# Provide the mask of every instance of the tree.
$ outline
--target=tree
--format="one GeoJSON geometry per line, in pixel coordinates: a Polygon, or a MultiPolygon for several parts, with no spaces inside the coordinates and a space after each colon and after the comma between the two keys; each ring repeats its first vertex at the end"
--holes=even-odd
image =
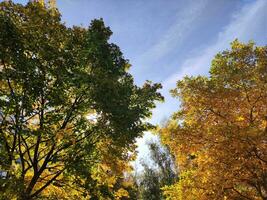
{"type": "Polygon", "coordinates": [[[178,179],[178,175],[176,167],[174,163],[174,159],[167,147],[163,146],[156,142],[149,142],[148,144],[150,151],[151,159],[153,163],[153,168],[146,162],[142,162],[143,169],[142,173],[138,176],[137,180],[138,184],[137,185],[139,193],[139,198],[146,200],[154,200],[165,199],[163,195],[162,188],[174,184],[178,179]]]}
{"type": "MultiPolygon", "coordinates": [[[[68,28],[61,22],[60,13],[56,10],[38,2],[30,2],[25,6],[8,1],[0,3],[0,138],[0,169],[2,176],[0,180],[0,195],[2,199],[33,199],[38,197],[49,198],[70,199],[86,197],[87,199],[99,189],[101,195],[109,192],[108,183],[103,183],[103,187],[99,186],[97,167],[105,165],[105,152],[110,152],[111,158],[125,163],[130,160],[129,151],[135,151],[135,139],[152,126],[143,120],[151,115],[151,110],[155,105],[155,100],[162,100],[162,96],[157,91],[161,86],[147,81],[142,88],[134,85],[133,77],[127,72],[130,66],[129,62],[123,56],[118,46],[108,42],[112,33],[102,20],[93,20],[88,28],[76,27],[68,28]]],[[[122,171],[115,172],[111,164],[106,164],[112,176],[121,177],[122,171]]],[[[124,167],[128,164],[120,164],[124,167]]]]}
{"type": "Polygon", "coordinates": [[[166,126],[161,128],[161,135],[164,143],[168,145],[177,159],[177,162],[181,171],[180,180],[177,184],[165,188],[165,193],[169,199],[177,199],[188,200],[196,199],[200,200],[217,199],[248,199],[252,200],[267,199],[267,126],[266,122],[267,110],[267,46],[257,47],[251,42],[245,45],[236,40],[231,44],[232,48],[216,55],[212,63],[209,77],[202,76],[192,77],[187,77],[177,82],[177,88],[172,91],[172,95],[179,98],[181,102],[181,108],[173,117],[166,126]]]}

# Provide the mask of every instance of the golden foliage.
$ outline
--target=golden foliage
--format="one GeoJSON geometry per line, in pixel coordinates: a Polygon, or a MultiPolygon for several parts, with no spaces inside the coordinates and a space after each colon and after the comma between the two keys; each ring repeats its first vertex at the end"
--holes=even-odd
{"type": "Polygon", "coordinates": [[[210,77],[186,77],[177,83],[177,88],[172,91],[173,97],[179,97],[181,101],[181,110],[175,114],[172,120],[164,127],[160,130],[163,142],[168,145],[175,156],[181,171],[181,178],[179,182],[173,186],[164,188],[166,196],[170,199],[196,200],[225,199],[252,199],[254,200],[267,198],[267,131],[266,126],[267,104],[267,47],[255,47],[253,43],[243,44],[236,40],[232,44],[232,49],[221,53],[216,56],[212,63],[212,67],[210,71],[210,77]]]}

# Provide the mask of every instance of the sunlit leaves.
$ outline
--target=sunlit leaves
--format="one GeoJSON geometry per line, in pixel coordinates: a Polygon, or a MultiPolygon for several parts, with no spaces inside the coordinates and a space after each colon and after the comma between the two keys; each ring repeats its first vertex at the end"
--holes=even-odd
{"type": "Polygon", "coordinates": [[[178,97],[181,101],[181,109],[166,126],[161,129],[161,135],[166,144],[168,144],[172,151],[175,155],[182,174],[190,172],[191,176],[186,176],[173,186],[165,188],[165,194],[171,199],[179,198],[174,196],[177,195],[184,199],[267,199],[266,179],[267,175],[267,147],[266,143],[267,139],[266,125],[267,103],[267,47],[255,47],[253,43],[243,44],[236,40],[232,44],[232,49],[225,51],[216,55],[213,61],[209,77],[186,77],[182,80],[178,81],[177,88],[172,91],[173,97],[178,97]]]}

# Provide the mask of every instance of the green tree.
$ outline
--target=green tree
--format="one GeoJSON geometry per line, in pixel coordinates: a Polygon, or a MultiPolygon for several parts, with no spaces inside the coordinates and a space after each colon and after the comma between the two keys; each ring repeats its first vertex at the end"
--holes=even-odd
{"type": "Polygon", "coordinates": [[[156,91],[162,86],[148,82],[141,87],[134,85],[133,77],[127,72],[130,66],[129,62],[123,56],[118,46],[108,42],[112,32],[101,20],[93,20],[88,28],[76,27],[68,28],[61,22],[60,13],[54,9],[37,2],[31,2],[24,6],[10,1],[0,3],[0,148],[0,170],[4,176],[0,178],[0,195],[2,199],[30,199],[53,196],[62,199],[89,197],[98,188],[101,194],[109,193],[110,187],[96,187],[99,183],[98,174],[100,164],[104,162],[104,152],[110,151],[114,160],[129,161],[128,152],[135,149],[135,139],[153,125],[144,122],[144,119],[151,115],[151,108],[155,107],[154,100],[162,100],[161,95],[156,91]]]}
{"type": "Polygon", "coordinates": [[[177,82],[177,88],[172,91],[173,97],[178,97],[181,101],[181,109],[177,112],[166,126],[161,129],[161,136],[165,144],[169,146],[172,153],[176,156],[181,174],[180,181],[176,184],[170,187],[165,187],[165,193],[169,199],[186,200],[199,199],[197,200],[222,199],[238,199],[263,200],[267,199],[267,122],[266,118],[267,110],[267,46],[257,47],[252,42],[245,44],[235,40],[231,45],[231,49],[217,54],[212,62],[212,66],[210,70],[210,76],[185,77],[184,79],[177,82]]]}
{"type": "Polygon", "coordinates": [[[152,163],[142,162],[143,169],[142,173],[137,177],[137,182],[139,193],[139,198],[146,200],[155,200],[164,199],[162,188],[174,184],[178,179],[178,172],[174,162],[174,158],[171,154],[168,148],[165,146],[160,145],[160,143],[156,142],[149,142],[148,145],[150,152],[150,156],[152,163]]]}

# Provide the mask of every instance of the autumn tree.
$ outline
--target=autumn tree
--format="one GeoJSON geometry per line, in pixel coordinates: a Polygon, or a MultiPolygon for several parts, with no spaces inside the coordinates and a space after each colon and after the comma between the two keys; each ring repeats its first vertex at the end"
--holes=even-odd
{"type": "Polygon", "coordinates": [[[161,135],[163,140],[170,148],[172,152],[176,157],[181,172],[180,181],[176,184],[165,188],[165,194],[169,199],[190,200],[195,199],[200,200],[221,199],[236,199],[263,200],[267,199],[267,126],[266,122],[267,118],[267,46],[256,47],[253,42],[245,44],[235,40],[231,45],[231,49],[222,52],[216,55],[212,62],[209,76],[185,77],[184,79],[177,82],[177,87],[171,92],[174,97],[178,97],[181,103],[180,110],[173,115],[173,117],[166,126],[161,129],[161,135]]]}
{"type": "Polygon", "coordinates": [[[151,115],[150,111],[155,105],[154,101],[163,99],[157,91],[161,85],[147,82],[141,87],[136,86],[132,77],[127,71],[131,65],[123,56],[118,46],[108,41],[112,33],[102,20],[93,20],[88,28],[78,27],[69,28],[61,21],[60,14],[55,8],[51,8],[37,1],[30,2],[25,6],[8,1],[0,3],[0,150],[0,195],[2,199],[23,199],[28,200],[37,198],[68,199],[88,199],[99,193],[102,199],[115,199],[124,192],[118,188],[114,192],[111,185],[117,183],[127,166],[124,162],[128,162],[132,159],[128,153],[135,150],[135,139],[141,136],[142,132],[153,126],[143,120],[151,115]],[[103,173],[108,177],[104,183],[100,183],[103,178],[103,173]],[[109,158],[112,162],[119,161],[115,163],[108,162],[109,158]]]}

